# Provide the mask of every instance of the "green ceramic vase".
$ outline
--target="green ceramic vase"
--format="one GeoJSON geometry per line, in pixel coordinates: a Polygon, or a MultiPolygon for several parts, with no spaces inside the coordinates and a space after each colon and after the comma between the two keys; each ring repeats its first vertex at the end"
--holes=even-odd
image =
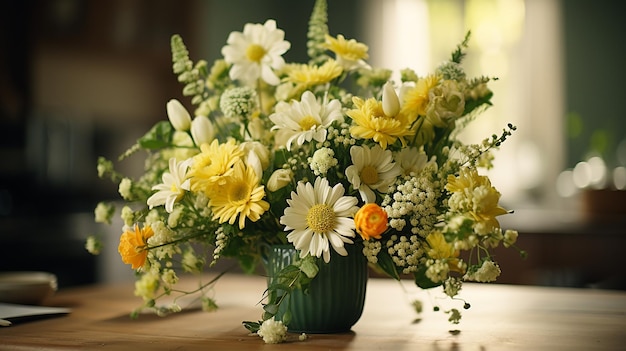
{"type": "MultiPolygon", "coordinates": [[[[287,327],[290,332],[318,334],[323,333],[335,333],[348,332],[361,316],[364,305],[368,275],[367,261],[362,252],[362,241],[354,244],[346,244],[347,256],[341,256],[331,249],[331,258],[329,263],[325,263],[322,258],[317,259],[319,270],[318,274],[311,282],[308,294],[304,294],[301,290],[296,290],[290,295],[289,300],[281,305],[277,318],[281,319],[286,310],[288,304],[291,314],[291,320],[287,327]]],[[[266,266],[269,279],[277,272],[298,258],[298,253],[292,245],[278,245],[271,247],[266,266]]]]}

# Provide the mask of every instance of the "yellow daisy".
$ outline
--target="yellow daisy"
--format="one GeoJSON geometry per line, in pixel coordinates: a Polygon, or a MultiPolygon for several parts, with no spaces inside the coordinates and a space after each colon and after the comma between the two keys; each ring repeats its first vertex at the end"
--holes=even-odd
{"type": "Polygon", "coordinates": [[[228,176],[223,178],[223,184],[217,187],[212,187],[208,195],[210,200],[209,205],[213,213],[213,219],[218,219],[220,224],[226,222],[232,225],[238,220],[239,229],[244,229],[246,217],[255,222],[260,219],[261,215],[268,210],[270,206],[268,202],[262,199],[265,197],[264,185],[260,185],[260,178],[252,167],[246,166],[242,160],[236,162],[231,172],[228,176]]]}
{"type": "Polygon", "coordinates": [[[362,43],[358,42],[354,39],[346,40],[343,35],[339,34],[336,39],[329,35],[326,35],[325,40],[325,47],[336,54],[337,62],[346,70],[351,70],[363,67],[368,67],[364,60],[368,58],[368,46],[362,43]]]}
{"type": "Polygon", "coordinates": [[[201,145],[201,153],[195,156],[190,170],[188,175],[191,180],[191,190],[195,192],[204,191],[205,193],[210,192],[212,187],[221,183],[220,179],[230,174],[235,163],[245,155],[235,140],[231,139],[225,143],[221,143],[217,140],[213,140],[212,144],[205,144],[201,145]]]}
{"type": "Polygon", "coordinates": [[[404,137],[410,135],[409,124],[404,114],[401,113],[394,117],[389,117],[384,114],[382,103],[373,98],[366,100],[357,97],[353,97],[353,102],[356,108],[348,111],[346,114],[351,117],[354,123],[350,128],[351,135],[356,138],[371,139],[380,144],[383,149],[386,149],[388,145],[395,143],[399,139],[404,146],[406,143],[404,137]]]}
{"type": "Polygon", "coordinates": [[[300,65],[292,65],[288,71],[285,81],[293,83],[302,88],[304,88],[327,83],[338,77],[342,74],[343,70],[341,66],[334,60],[330,59],[320,66],[302,64],[300,65]]]}

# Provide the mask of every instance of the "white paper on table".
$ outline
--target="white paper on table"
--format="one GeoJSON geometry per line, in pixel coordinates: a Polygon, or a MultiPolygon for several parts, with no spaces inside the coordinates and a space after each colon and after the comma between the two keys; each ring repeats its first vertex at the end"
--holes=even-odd
{"type": "Polygon", "coordinates": [[[57,307],[52,307],[29,305],[24,305],[5,303],[0,303],[0,319],[6,320],[15,323],[30,320],[39,319],[69,314],[71,310],[69,308],[57,307]]]}

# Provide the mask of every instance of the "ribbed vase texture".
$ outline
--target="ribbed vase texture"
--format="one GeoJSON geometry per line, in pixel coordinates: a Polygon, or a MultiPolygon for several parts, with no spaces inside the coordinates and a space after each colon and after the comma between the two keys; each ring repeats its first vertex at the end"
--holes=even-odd
{"type": "MultiPolygon", "coordinates": [[[[363,244],[358,242],[352,245],[346,244],[348,256],[341,256],[331,249],[332,253],[330,262],[326,263],[320,258],[317,263],[319,268],[319,273],[311,282],[308,294],[296,289],[290,296],[290,300],[282,304],[277,317],[281,319],[288,305],[291,310],[291,320],[288,326],[289,332],[320,333],[332,333],[347,332],[358,321],[362,314],[365,298],[368,275],[367,261],[362,252],[363,244]]],[[[267,264],[269,279],[284,267],[290,264],[298,257],[298,253],[292,245],[280,245],[272,247],[267,264]]]]}

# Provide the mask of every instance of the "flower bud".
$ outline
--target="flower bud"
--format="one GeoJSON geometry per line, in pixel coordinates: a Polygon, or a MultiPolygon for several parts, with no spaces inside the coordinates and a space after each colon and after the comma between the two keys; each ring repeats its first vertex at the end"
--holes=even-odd
{"type": "Polygon", "coordinates": [[[245,142],[241,144],[241,148],[246,154],[250,152],[254,152],[258,157],[261,164],[263,170],[269,167],[270,161],[270,155],[269,150],[266,146],[261,143],[257,141],[248,141],[250,142],[245,142]]]}
{"type": "Polygon", "coordinates": [[[189,112],[185,108],[179,101],[175,99],[171,99],[166,106],[168,117],[175,130],[182,131],[186,131],[190,129],[191,123],[191,118],[189,112]]]}
{"type": "Polygon", "coordinates": [[[382,99],[383,111],[387,117],[394,117],[399,113],[400,109],[400,104],[398,96],[395,91],[392,84],[388,81],[383,87],[383,95],[382,99]]]}
{"type": "Polygon", "coordinates": [[[273,192],[278,190],[286,186],[292,181],[293,175],[292,171],[288,169],[276,169],[270,177],[267,183],[267,189],[273,192]]]}
{"type": "Polygon", "coordinates": [[[245,165],[253,170],[259,182],[263,175],[263,169],[260,158],[254,150],[249,150],[245,158],[245,165]]]}
{"type": "Polygon", "coordinates": [[[249,122],[248,127],[248,131],[253,139],[260,140],[265,139],[268,132],[267,128],[265,127],[263,119],[258,117],[253,117],[249,122]]]}
{"type": "Polygon", "coordinates": [[[191,134],[194,142],[198,147],[204,143],[209,143],[213,140],[215,132],[214,127],[210,120],[205,116],[196,116],[191,124],[191,134]]]}
{"type": "Polygon", "coordinates": [[[375,203],[367,203],[360,208],[354,216],[354,220],[357,231],[365,241],[371,238],[380,239],[383,232],[387,229],[388,223],[388,216],[385,210],[375,203]]]}

